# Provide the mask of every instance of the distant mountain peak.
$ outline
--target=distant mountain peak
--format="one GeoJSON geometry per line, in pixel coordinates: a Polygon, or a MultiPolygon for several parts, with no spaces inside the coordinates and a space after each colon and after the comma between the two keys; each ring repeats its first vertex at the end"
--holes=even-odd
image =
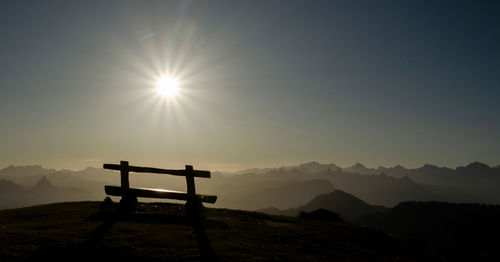
{"type": "Polygon", "coordinates": [[[57,171],[54,169],[46,169],[39,165],[31,165],[19,166],[9,165],[8,167],[1,169],[0,170],[0,176],[15,177],[27,176],[38,175],[43,175],[51,173],[57,171]]]}
{"type": "Polygon", "coordinates": [[[361,174],[363,175],[372,174],[376,174],[382,172],[384,172],[385,168],[381,168],[377,169],[369,168],[362,164],[358,162],[353,165],[349,167],[342,169],[342,171],[349,173],[361,174]]]}
{"type": "Polygon", "coordinates": [[[436,165],[428,164],[427,163],[422,167],[425,168],[437,168],[437,166],[436,165]]]}
{"type": "Polygon", "coordinates": [[[351,168],[363,168],[363,169],[367,167],[362,164],[358,162],[354,164],[351,168]]]}
{"type": "Polygon", "coordinates": [[[373,206],[351,194],[341,190],[334,190],[333,192],[325,194],[321,194],[317,196],[310,201],[305,205],[298,208],[298,210],[305,211],[310,211],[315,210],[321,208],[339,213],[345,218],[349,220],[359,217],[363,215],[380,211],[384,211],[387,209],[385,207],[377,206],[373,206]]]}
{"type": "Polygon", "coordinates": [[[491,167],[483,163],[477,161],[472,163],[471,163],[464,168],[471,169],[488,169],[491,167]]]}
{"type": "Polygon", "coordinates": [[[405,170],[407,169],[403,166],[399,164],[395,166],[394,165],[393,169],[396,170],[400,171],[405,170]]]}
{"type": "Polygon", "coordinates": [[[91,167],[87,167],[82,170],[83,171],[88,171],[101,170],[101,168],[91,167]]]}
{"type": "Polygon", "coordinates": [[[328,171],[334,170],[338,170],[341,168],[339,167],[333,163],[329,164],[321,164],[315,161],[311,161],[311,162],[304,163],[297,166],[298,169],[309,173],[315,173],[328,171]]]}
{"type": "Polygon", "coordinates": [[[5,179],[1,178],[3,179],[0,179],[0,185],[10,185],[8,186],[13,185],[18,185],[13,182],[9,180],[5,179]]]}
{"type": "MultiPolygon", "coordinates": [[[[5,200],[5,198],[9,198],[10,197],[15,196],[19,193],[21,193],[25,190],[21,186],[9,180],[4,179],[0,179],[0,200],[5,200]]],[[[0,210],[1,208],[1,203],[0,205],[0,210]]]]}
{"type": "Polygon", "coordinates": [[[48,179],[44,176],[31,188],[34,189],[38,190],[43,189],[52,189],[56,187],[51,183],[49,179],[48,179]]]}
{"type": "Polygon", "coordinates": [[[318,162],[314,161],[309,161],[311,162],[307,162],[299,165],[299,167],[314,166],[319,166],[320,164],[318,162]]]}
{"type": "Polygon", "coordinates": [[[40,165],[28,165],[20,166],[10,165],[7,167],[3,169],[5,170],[9,170],[21,168],[25,168],[36,169],[44,170],[44,168],[40,165]]]}

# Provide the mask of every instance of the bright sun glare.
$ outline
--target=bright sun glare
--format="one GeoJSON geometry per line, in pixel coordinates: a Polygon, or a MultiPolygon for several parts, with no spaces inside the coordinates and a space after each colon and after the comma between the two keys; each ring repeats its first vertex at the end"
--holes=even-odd
{"type": "Polygon", "coordinates": [[[167,98],[171,98],[175,96],[178,91],[179,87],[179,84],[177,79],[171,76],[164,76],[158,80],[157,85],[157,92],[163,97],[167,98]]]}

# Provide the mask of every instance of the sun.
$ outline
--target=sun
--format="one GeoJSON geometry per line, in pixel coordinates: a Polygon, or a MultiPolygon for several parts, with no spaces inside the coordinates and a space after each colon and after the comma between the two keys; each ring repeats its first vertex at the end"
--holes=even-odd
{"type": "Polygon", "coordinates": [[[156,85],[157,91],[159,95],[166,98],[170,98],[174,97],[177,93],[179,88],[179,83],[177,79],[171,76],[167,75],[162,77],[158,80],[156,85]]]}

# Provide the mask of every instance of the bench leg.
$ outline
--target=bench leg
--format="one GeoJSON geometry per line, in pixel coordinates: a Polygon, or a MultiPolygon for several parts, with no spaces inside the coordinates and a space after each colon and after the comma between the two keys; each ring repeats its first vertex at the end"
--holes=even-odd
{"type": "Polygon", "coordinates": [[[201,262],[209,261],[208,262],[218,261],[213,249],[210,241],[205,231],[204,220],[203,213],[204,207],[199,199],[194,200],[196,201],[190,201],[186,202],[185,207],[187,215],[193,227],[194,232],[198,243],[200,248],[201,262]]]}
{"type": "Polygon", "coordinates": [[[194,200],[190,200],[185,203],[185,208],[187,215],[191,217],[195,216],[199,216],[202,214],[204,207],[201,201],[198,200],[200,199],[196,199],[194,200]]]}
{"type": "Polygon", "coordinates": [[[120,201],[119,205],[119,209],[120,213],[132,213],[136,211],[136,209],[138,201],[136,196],[132,194],[128,193],[126,193],[122,198],[120,201]]]}

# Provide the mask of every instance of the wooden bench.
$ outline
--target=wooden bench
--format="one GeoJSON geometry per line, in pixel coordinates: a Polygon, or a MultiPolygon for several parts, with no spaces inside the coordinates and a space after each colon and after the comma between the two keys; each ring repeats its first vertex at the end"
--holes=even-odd
{"type": "Polygon", "coordinates": [[[192,165],[186,165],[184,170],[174,170],[154,168],[148,167],[132,166],[131,167],[127,161],[121,161],[120,164],[103,164],[104,169],[116,170],[120,171],[121,177],[121,186],[117,186],[105,185],[105,191],[107,195],[116,196],[121,196],[120,207],[121,209],[129,211],[134,210],[137,203],[137,197],[148,198],[155,198],[181,200],[186,201],[187,210],[196,210],[200,207],[202,207],[202,202],[215,204],[218,196],[210,195],[202,195],[196,194],[194,178],[197,177],[206,178],[210,178],[210,171],[193,170],[192,165]],[[174,191],[170,190],[145,188],[131,188],[129,184],[129,172],[142,173],[149,173],[166,174],[178,176],[186,176],[187,192],[174,191]]]}

